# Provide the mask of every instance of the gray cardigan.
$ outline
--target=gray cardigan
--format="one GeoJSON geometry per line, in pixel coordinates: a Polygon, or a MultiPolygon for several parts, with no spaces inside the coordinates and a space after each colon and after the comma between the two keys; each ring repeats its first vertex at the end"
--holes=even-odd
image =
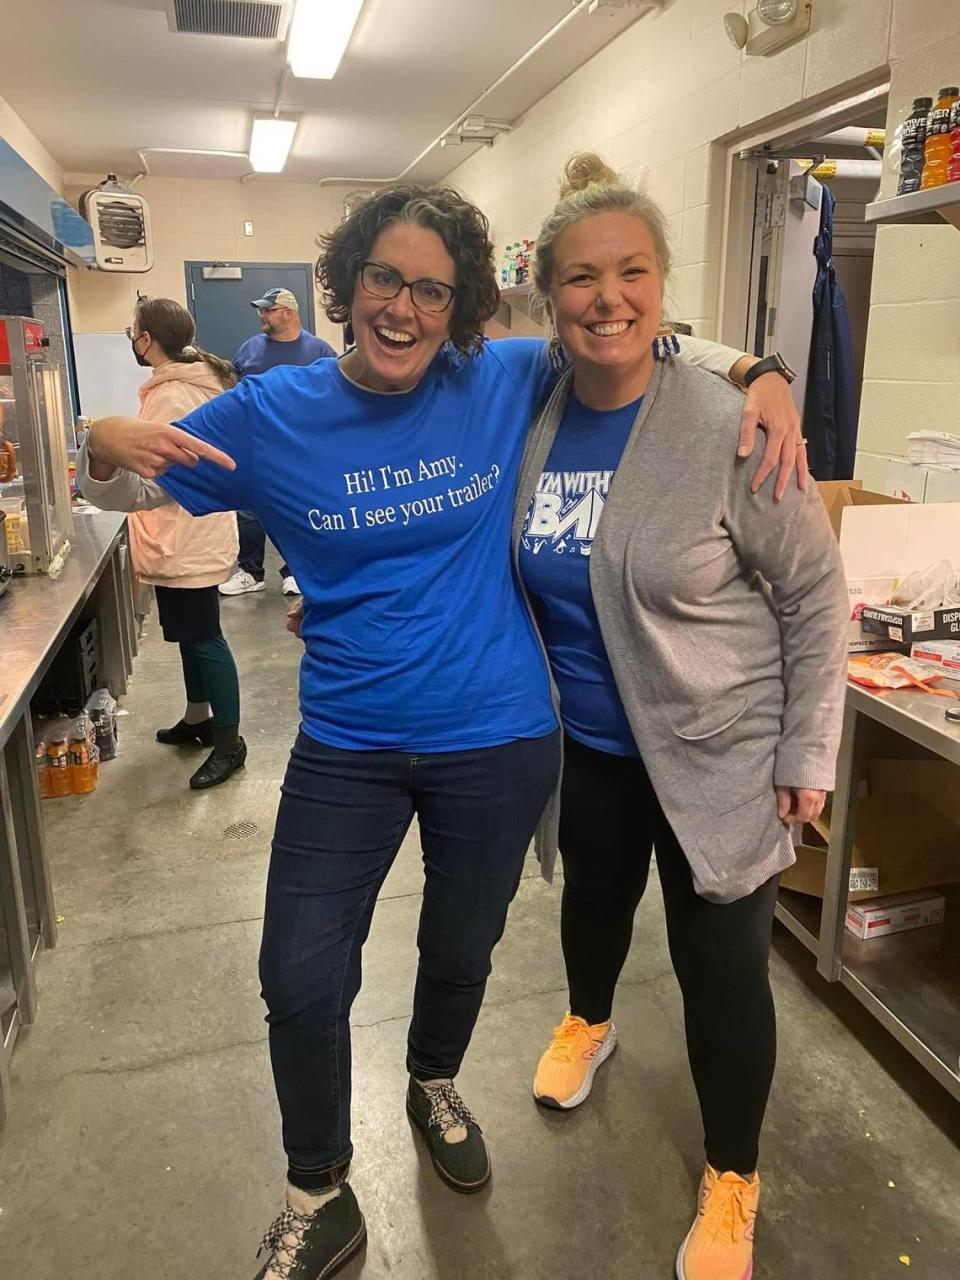
{"type": "MultiPolygon", "coordinates": [[[[752,458],[737,459],[736,450],[743,398],[734,388],[697,368],[669,359],[657,364],[608,495],[592,549],[589,580],[601,631],[629,723],[664,811],[689,861],[698,894],[723,903],[745,896],[795,860],[788,831],[778,820],[774,785],[832,789],[844,699],[848,605],[838,547],[815,487],[804,494],[792,483],[780,504],[772,502],[772,477],[755,496],[748,489],[762,450],[762,438],[752,458]]],[[[570,373],[562,379],[530,432],[521,472],[513,523],[513,551],[516,570],[523,523],[560,422],[571,382],[570,373]]],[[[543,816],[536,840],[544,876],[550,880],[557,851],[559,790],[543,816]]]]}

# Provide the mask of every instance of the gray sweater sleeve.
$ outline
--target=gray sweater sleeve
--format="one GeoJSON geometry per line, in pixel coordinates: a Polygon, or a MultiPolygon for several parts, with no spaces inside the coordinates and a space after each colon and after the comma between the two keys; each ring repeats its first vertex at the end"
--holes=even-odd
{"type": "Polygon", "coordinates": [[[118,468],[109,481],[97,481],[90,476],[87,443],[85,439],[77,456],[76,469],[77,484],[85,499],[102,510],[128,512],[154,509],[174,502],[168,493],[153,481],[144,479],[133,472],[118,468]]]}
{"type": "Polygon", "coordinates": [[[805,494],[792,482],[780,503],[771,499],[775,472],[755,496],[748,489],[763,447],[759,443],[753,457],[736,464],[729,482],[724,522],[742,560],[762,575],[771,591],[781,628],[785,695],[782,730],[774,767],[774,785],[830,790],[834,786],[836,754],[839,746],[846,683],[848,600],[840,552],[818,493],[812,484],[805,494]]]}

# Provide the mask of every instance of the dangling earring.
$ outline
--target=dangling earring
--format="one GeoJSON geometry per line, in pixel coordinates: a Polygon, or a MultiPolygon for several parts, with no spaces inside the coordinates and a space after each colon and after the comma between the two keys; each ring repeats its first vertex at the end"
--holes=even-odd
{"type": "Polygon", "coordinates": [[[680,348],[679,338],[673,333],[663,335],[659,335],[652,341],[654,360],[663,360],[668,359],[679,354],[680,348]]]}
{"type": "Polygon", "coordinates": [[[569,358],[555,330],[549,342],[548,355],[550,366],[555,373],[560,374],[566,369],[569,363],[569,358]]]}

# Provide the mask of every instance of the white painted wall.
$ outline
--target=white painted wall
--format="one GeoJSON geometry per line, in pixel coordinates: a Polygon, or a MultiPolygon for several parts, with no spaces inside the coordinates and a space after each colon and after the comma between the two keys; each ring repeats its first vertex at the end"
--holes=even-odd
{"type": "MultiPolygon", "coordinates": [[[[891,76],[890,127],[901,104],[957,80],[960,63],[960,0],[814,0],[812,30],[806,39],[770,58],[747,57],[728,44],[721,22],[723,13],[748,6],[725,0],[676,0],[662,15],[641,20],[536,105],[494,147],[467,160],[449,179],[489,212],[498,246],[533,235],[554,201],[562,165],[575,149],[597,149],[629,176],[642,177],[670,218],[676,265],[669,300],[671,314],[691,321],[701,336],[717,336],[718,260],[724,197],[719,145],[769,122],[772,127],[800,110],[891,76]]],[[[952,228],[888,228],[879,232],[865,372],[858,471],[871,486],[882,488],[887,457],[904,453],[906,432],[921,424],[960,431],[960,235],[952,228]]]]}
{"type": "Polygon", "coordinates": [[[63,188],[63,170],[59,164],[30,130],[7,102],[0,96],[0,136],[52,187],[60,193],[63,188]]]}

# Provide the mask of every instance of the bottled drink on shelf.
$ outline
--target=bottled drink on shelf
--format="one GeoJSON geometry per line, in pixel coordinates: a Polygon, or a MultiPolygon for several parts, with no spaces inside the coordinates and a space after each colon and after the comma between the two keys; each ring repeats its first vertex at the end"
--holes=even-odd
{"type": "Polygon", "coordinates": [[[929,114],[924,153],[924,160],[921,189],[926,190],[943,185],[948,181],[947,172],[951,157],[950,131],[952,110],[960,95],[960,87],[950,86],[940,90],[939,99],[929,114]]]}
{"type": "Polygon", "coordinates": [[[901,167],[897,195],[914,193],[920,189],[924,163],[924,150],[927,133],[928,116],[934,101],[928,97],[921,97],[914,100],[912,111],[903,123],[901,130],[901,167]]]}
{"type": "Polygon", "coordinates": [[[35,764],[37,775],[38,789],[41,799],[46,798],[50,795],[50,770],[47,752],[47,745],[44,741],[40,741],[35,744],[35,764]]]}
{"type": "Polygon", "coordinates": [[[960,98],[951,109],[951,126],[950,137],[951,157],[948,165],[947,180],[951,182],[960,182],[960,98]]]}
{"type": "Polygon", "coordinates": [[[95,750],[91,749],[89,738],[89,724],[85,716],[80,716],[71,729],[69,746],[70,758],[71,789],[74,794],[87,794],[96,790],[98,769],[95,757],[95,750]]]}
{"type": "Polygon", "coordinates": [[[62,797],[72,793],[71,756],[66,736],[59,734],[49,740],[46,748],[49,778],[48,795],[52,797],[62,797]]]}

